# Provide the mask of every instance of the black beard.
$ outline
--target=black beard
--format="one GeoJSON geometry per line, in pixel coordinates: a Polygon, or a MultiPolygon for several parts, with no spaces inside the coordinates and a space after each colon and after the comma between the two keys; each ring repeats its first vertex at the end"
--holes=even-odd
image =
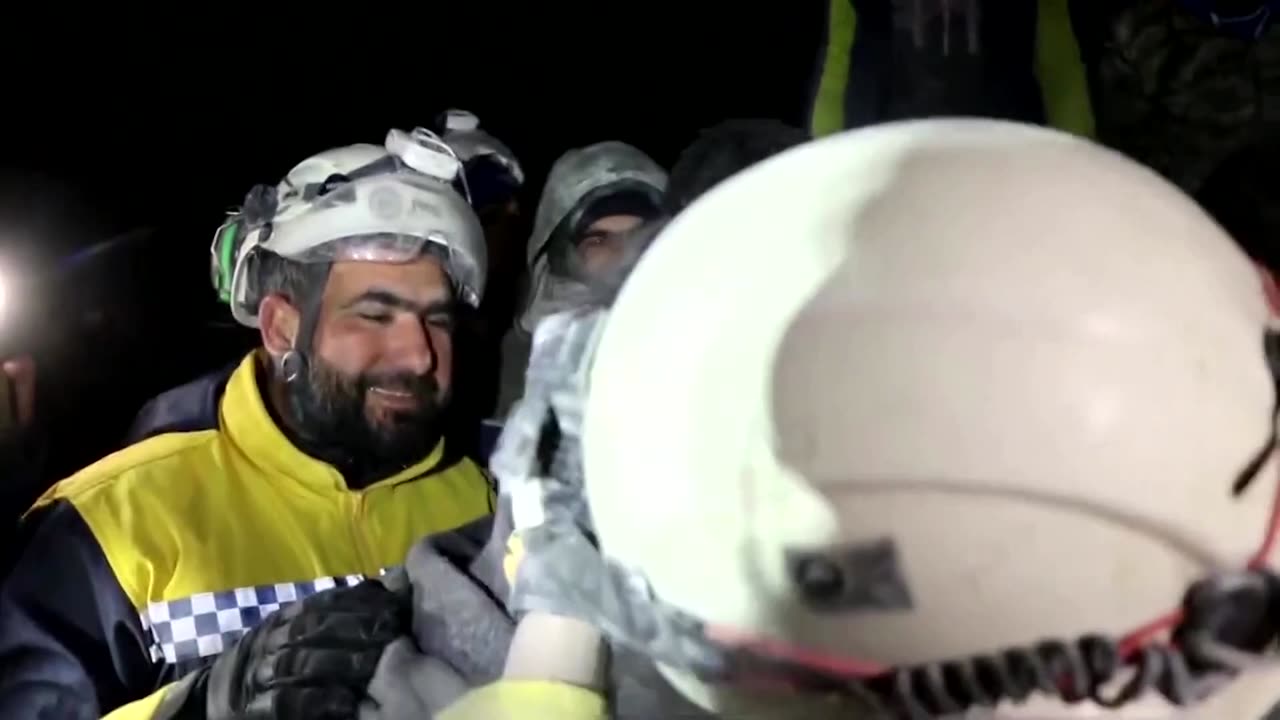
{"type": "Polygon", "coordinates": [[[305,437],[308,451],[338,467],[351,487],[361,486],[421,461],[428,456],[439,442],[447,398],[431,376],[414,376],[406,373],[382,374],[368,373],[353,377],[346,376],[313,355],[308,360],[305,375],[287,384],[286,391],[296,430],[305,437]],[[417,409],[393,413],[388,420],[375,421],[368,415],[366,401],[370,389],[374,386],[411,394],[419,403],[417,409]]]}

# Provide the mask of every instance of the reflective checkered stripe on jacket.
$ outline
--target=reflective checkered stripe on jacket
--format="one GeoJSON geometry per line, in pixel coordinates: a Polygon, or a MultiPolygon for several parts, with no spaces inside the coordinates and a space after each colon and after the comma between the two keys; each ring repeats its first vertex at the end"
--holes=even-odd
{"type": "Polygon", "coordinates": [[[173,664],[218,655],[271,613],[294,602],[326,589],[352,586],[364,580],[365,576],[357,574],[337,577],[323,577],[306,581],[237,588],[216,592],[207,592],[169,601],[151,602],[139,614],[143,628],[150,633],[152,640],[150,651],[152,661],[173,664]]]}

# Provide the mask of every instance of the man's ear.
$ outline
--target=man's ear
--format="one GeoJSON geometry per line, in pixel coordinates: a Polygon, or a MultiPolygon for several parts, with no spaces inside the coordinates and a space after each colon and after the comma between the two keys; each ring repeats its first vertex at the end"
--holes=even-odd
{"type": "Polygon", "coordinates": [[[270,355],[277,358],[294,349],[300,325],[300,312],[287,298],[278,294],[270,294],[261,301],[258,315],[260,332],[263,344],[270,355]]]}

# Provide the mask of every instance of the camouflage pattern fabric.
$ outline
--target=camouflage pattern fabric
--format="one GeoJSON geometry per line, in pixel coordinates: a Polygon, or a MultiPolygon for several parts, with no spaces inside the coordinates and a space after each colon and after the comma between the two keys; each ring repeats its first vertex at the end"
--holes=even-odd
{"type": "Polygon", "coordinates": [[[1118,10],[1105,28],[1097,62],[1095,90],[1098,98],[1095,107],[1099,139],[1160,172],[1188,192],[1195,192],[1208,175],[1230,153],[1255,138],[1265,123],[1280,118],[1280,27],[1272,26],[1258,40],[1247,40],[1224,33],[1184,10],[1176,0],[1141,0],[1118,10]]]}

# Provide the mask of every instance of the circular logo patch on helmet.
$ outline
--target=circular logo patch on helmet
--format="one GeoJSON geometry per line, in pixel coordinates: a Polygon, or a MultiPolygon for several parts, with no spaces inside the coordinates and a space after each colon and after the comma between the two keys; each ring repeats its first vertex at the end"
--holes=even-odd
{"type": "Polygon", "coordinates": [[[380,220],[393,220],[403,215],[405,204],[400,193],[393,188],[385,186],[381,186],[373,189],[369,197],[368,204],[373,215],[380,220]]]}

